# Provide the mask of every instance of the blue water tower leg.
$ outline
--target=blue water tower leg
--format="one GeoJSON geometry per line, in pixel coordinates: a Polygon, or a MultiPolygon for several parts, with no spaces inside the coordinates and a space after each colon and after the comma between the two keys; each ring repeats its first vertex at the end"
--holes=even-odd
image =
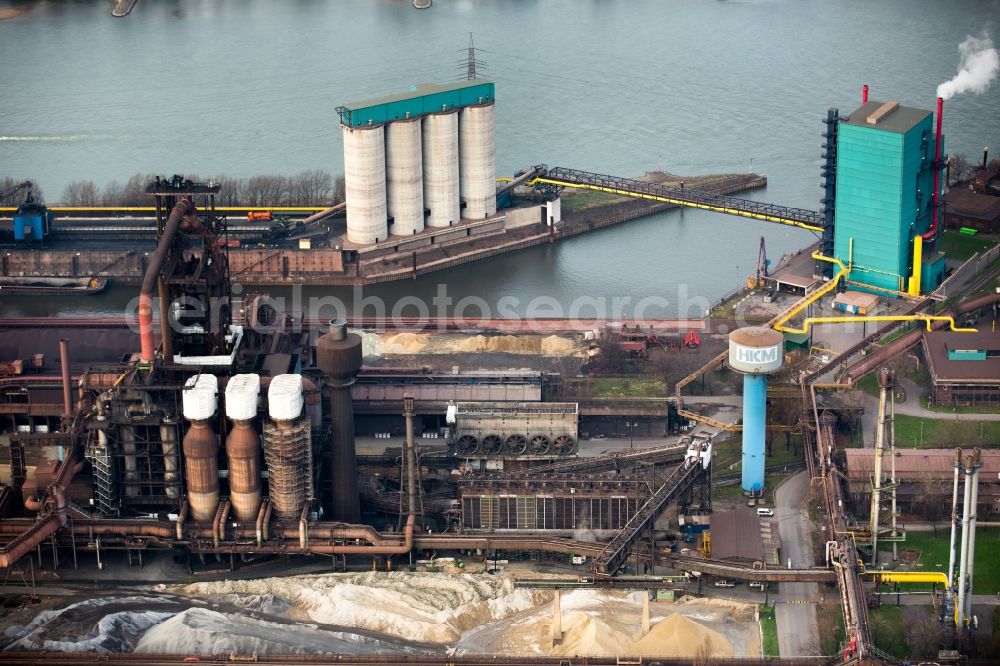
{"type": "Polygon", "coordinates": [[[766,396],[767,376],[746,374],[744,378],[744,393],[742,456],[742,473],[741,488],[746,492],[760,493],[764,486],[766,411],[766,396]]]}

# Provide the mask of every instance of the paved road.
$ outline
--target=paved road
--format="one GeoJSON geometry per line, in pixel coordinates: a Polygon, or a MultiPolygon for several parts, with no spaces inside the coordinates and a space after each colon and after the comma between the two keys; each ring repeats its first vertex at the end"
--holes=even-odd
{"type": "MultiPolygon", "coordinates": [[[[781,587],[782,597],[786,603],[777,602],[775,607],[780,655],[784,657],[811,655],[818,655],[819,643],[815,607],[810,603],[787,603],[792,602],[810,602],[819,599],[817,583],[783,583],[781,587]]],[[[782,556],[785,562],[790,558],[794,568],[813,566],[814,562],[808,528],[809,519],[806,509],[806,502],[808,494],[808,474],[804,471],[791,476],[777,488],[775,513],[779,524],[782,556]]]]}

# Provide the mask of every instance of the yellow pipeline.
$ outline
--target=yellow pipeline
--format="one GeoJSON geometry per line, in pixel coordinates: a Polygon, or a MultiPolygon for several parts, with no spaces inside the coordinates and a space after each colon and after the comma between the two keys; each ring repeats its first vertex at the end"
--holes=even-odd
{"type": "Polygon", "coordinates": [[[550,184],[564,187],[593,190],[605,193],[635,198],[650,200],[682,206],[696,208],[767,221],[794,226],[816,232],[823,232],[823,228],[782,217],[739,210],[721,206],[716,206],[656,195],[640,193],[620,189],[587,184],[568,182],[550,178],[536,178],[526,184],[531,185],[539,183],[550,184]]]}
{"type": "Polygon", "coordinates": [[[880,583],[934,583],[939,584],[947,588],[949,583],[947,575],[942,572],[892,571],[866,571],[861,572],[863,576],[870,577],[873,582],[880,583]]]}
{"type": "Polygon", "coordinates": [[[920,290],[922,264],[922,238],[919,234],[914,237],[913,258],[913,268],[912,275],[909,279],[908,287],[907,291],[910,296],[919,296],[920,290]]]}
{"type": "Polygon", "coordinates": [[[877,322],[908,321],[925,321],[928,332],[933,330],[931,324],[935,321],[942,321],[948,323],[950,330],[954,332],[977,332],[976,328],[965,328],[957,327],[952,316],[930,315],[918,313],[913,315],[881,316],[849,316],[827,317],[811,317],[804,320],[801,329],[782,326],[781,328],[775,326],[776,330],[792,333],[807,333],[810,325],[814,324],[831,323],[877,322]]]}
{"type": "Polygon", "coordinates": [[[801,300],[797,304],[782,315],[772,324],[774,329],[781,332],[803,333],[807,331],[787,327],[784,325],[800,312],[826,294],[835,289],[841,279],[849,273],[851,269],[843,264],[839,259],[827,257],[818,252],[813,252],[811,257],[815,260],[820,260],[835,264],[839,269],[836,275],[823,286],[801,300]]]}

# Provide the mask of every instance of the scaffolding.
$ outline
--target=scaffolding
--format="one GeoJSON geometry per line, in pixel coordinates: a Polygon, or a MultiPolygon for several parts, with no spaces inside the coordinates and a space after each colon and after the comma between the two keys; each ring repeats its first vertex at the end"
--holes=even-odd
{"type": "Polygon", "coordinates": [[[295,520],[299,518],[304,503],[314,497],[312,444],[310,419],[305,417],[292,421],[266,421],[263,428],[263,444],[265,461],[268,470],[269,500],[278,519],[295,520]]]}

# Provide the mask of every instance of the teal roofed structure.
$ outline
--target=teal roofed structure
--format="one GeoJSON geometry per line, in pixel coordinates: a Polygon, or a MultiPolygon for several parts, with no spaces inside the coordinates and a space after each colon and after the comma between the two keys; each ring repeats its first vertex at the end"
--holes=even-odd
{"type": "Polygon", "coordinates": [[[834,253],[843,263],[853,262],[851,281],[867,286],[895,291],[906,291],[906,279],[913,273],[913,237],[931,227],[932,211],[934,144],[932,115],[930,111],[901,106],[896,101],[882,102],[869,101],[842,121],[838,130],[834,253]]]}
{"type": "Polygon", "coordinates": [[[342,124],[351,127],[374,125],[444,111],[455,110],[463,107],[495,101],[495,87],[493,82],[485,79],[445,84],[418,84],[405,92],[375,99],[352,103],[337,107],[342,124]]]}

